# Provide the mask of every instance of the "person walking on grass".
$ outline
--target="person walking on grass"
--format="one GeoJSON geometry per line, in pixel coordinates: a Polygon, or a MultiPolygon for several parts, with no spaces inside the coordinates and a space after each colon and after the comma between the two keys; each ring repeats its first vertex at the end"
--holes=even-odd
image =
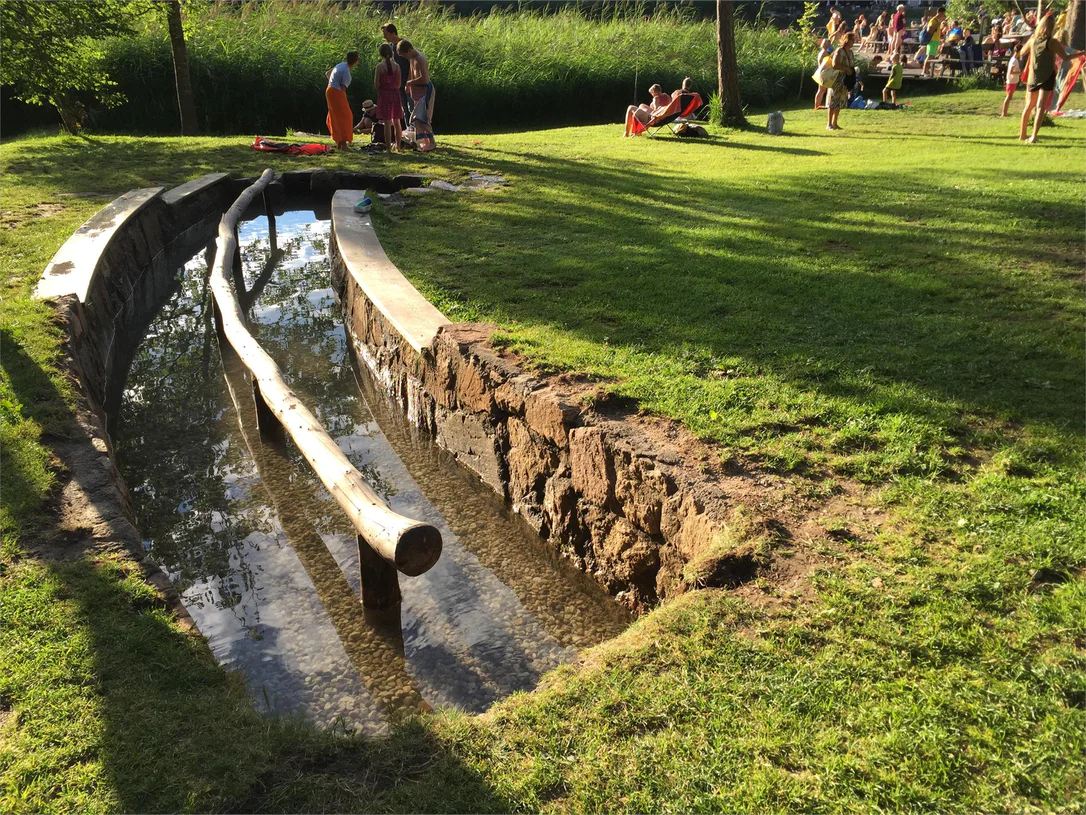
{"type": "Polygon", "coordinates": [[[1066,49],[1060,40],[1053,35],[1055,19],[1050,11],[1041,20],[1033,34],[1021,48],[1020,52],[1029,59],[1029,71],[1027,83],[1027,96],[1020,124],[1020,141],[1026,141],[1030,115],[1034,114],[1033,134],[1028,139],[1028,143],[1036,143],[1041,122],[1046,116],[1055,85],[1056,75],[1055,57],[1058,56],[1065,60],[1080,52],[1070,49],[1066,49]]]}
{"type": "Polygon", "coordinates": [[[891,101],[895,106],[897,103],[896,92],[902,88],[903,76],[903,70],[900,53],[894,53],[891,59],[891,65],[890,74],[886,84],[882,92],[882,98],[883,102],[891,101]]]}
{"type": "Polygon", "coordinates": [[[398,34],[397,26],[392,23],[387,23],[381,26],[381,33],[384,40],[392,46],[394,53],[394,60],[400,68],[400,95],[402,107],[402,127],[407,126],[410,122],[412,106],[410,97],[406,90],[406,84],[410,74],[410,63],[407,58],[399,54],[396,50],[401,39],[398,34]]]}
{"type": "Polygon", "coordinates": [[[436,147],[432,125],[432,118],[435,96],[435,89],[431,80],[427,58],[407,40],[401,38],[397,47],[397,52],[409,60],[411,72],[406,84],[406,88],[411,97],[413,105],[410,118],[410,124],[414,128],[415,142],[421,152],[433,151],[436,147]]]}
{"type": "Polygon", "coordinates": [[[848,94],[855,82],[855,63],[852,47],[855,41],[855,36],[853,32],[847,32],[842,38],[838,47],[833,53],[831,65],[838,72],[833,85],[829,88],[828,99],[827,130],[840,130],[838,119],[841,108],[848,106],[848,94]]]}
{"type": "Polygon", "coordinates": [[[922,71],[922,75],[934,77],[935,59],[939,56],[946,15],[945,9],[940,8],[928,22],[925,28],[927,33],[926,52],[926,57],[922,71]]]}
{"type": "MultiPolygon", "coordinates": [[[[833,49],[831,42],[828,38],[823,38],[819,44],[820,48],[816,62],[816,69],[823,64],[825,60],[830,59],[833,49]]],[[[828,88],[818,84],[814,101],[814,110],[824,109],[825,105],[823,103],[827,94],[828,88]]]]}
{"type": "Polygon", "coordinates": [[[1013,48],[1008,62],[1005,89],[1006,94],[1002,106],[1001,113],[1001,117],[1007,116],[1009,106],[1013,96],[1019,85],[1021,72],[1020,51],[1018,48],[1013,48]]]}
{"type": "Polygon", "coordinates": [[[383,126],[384,134],[384,142],[392,152],[400,152],[402,148],[402,130],[401,119],[403,112],[400,94],[401,82],[400,68],[394,60],[394,51],[392,45],[386,42],[379,46],[380,60],[375,68],[373,83],[377,93],[376,116],[383,126]],[[394,133],[395,141],[391,141],[394,133]]]}
{"type": "Polygon", "coordinates": [[[328,84],[326,88],[326,100],[328,111],[326,124],[338,150],[347,152],[349,143],[353,141],[353,115],[347,97],[347,88],[351,82],[351,70],[359,63],[359,51],[354,50],[347,52],[345,61],[338,64],[327,72],[328,84]]]}

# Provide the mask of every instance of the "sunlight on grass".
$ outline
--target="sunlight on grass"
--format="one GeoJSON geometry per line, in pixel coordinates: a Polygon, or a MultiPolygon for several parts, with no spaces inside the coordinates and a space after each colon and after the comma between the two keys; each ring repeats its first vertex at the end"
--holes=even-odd
{"type": "Polygon", "coordinates": [[[724,591],[697,591],[647,615],[621,636],[549,675],[538,692],[513,696],[482,717],[448,714],[409,723],[384,742],[348,738],[257,718],[236,681],[214,665],[204,643],[179,632],[124,561],[46,565],[23,558],[14,536],[48,520],[40,503],[51,478],[39,433],[63,429],[71,392],[55,365],[58,337],[28,292],[57,245],[104,202],[132,187],[175,184],[206,171],[300,168],[291,158],[254,155],[241,139],[25,139],[1,146],[6,218],[19,223],[2,234],[4,535],[0,601],[0,660],[0,810],[207,810],[297,811],[874,810],[959,812],[1075,809],[1086,796],[1086,485],[1081,446],[1084,374],[1081,121],[1046,128],[1037,147],[1018,145],[1012,123],[994,117],[1001,93],[976,91],[918,100],[913,111],[845,113],[838,135],[808,110],[787,111],[786,135],[773,140],[759,131],[718,133],[708,142],[621,140],[615,126],[448,138],[428,157],[331,156],[319,165],[462,178],[470,171],[501,172],[509,183],[485,194],[426,196],[416,207],[379,216],[380,238],[397,264],[453,320],[493,320],[502,327],[495,340],[542,373],[577,370],[647,411],[676,418],[749,473],[775,469],[814,495],[832,495],[850,478],[859,507],[880,513],[862,531],[844,515],[819,518],[835,545],[790,541],[791,552],[820,558],[805,595],[764,581],[756,604],[724,591]]]}

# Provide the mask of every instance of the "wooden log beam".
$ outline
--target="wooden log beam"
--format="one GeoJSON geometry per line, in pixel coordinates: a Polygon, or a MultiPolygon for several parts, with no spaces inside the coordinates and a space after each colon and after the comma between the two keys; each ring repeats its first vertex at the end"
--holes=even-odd
{"type": "MultiPolygon", "coordinates": [[[[311,489],[300,481],[291,478],[293,467],[280,446],[265,444],[256,427],[254,403],[245,398],[246,381],[242,364],[228,344],[220,344],[225,381],[237,416],[240,432],[255,464],[263,486],[282,524],[283,531],[298,557],[331,621],[350,661],[375,700],[395,700],[399,705],[431,711],[406,665],[399,604],[380,610],[361,608],[352,588],[321,536],[302,509],[314,500],[311,489]]],[[[396,570],[382,559],[377,558],[396,581],[396,570]]]]}
{"type": "Polygon", "coordinates": [[[224,215],[220,223],[210,284],[222,333],[250,373],[261,400],[289,435],[321,481],[343,509],[361,537],[383,558],[404,574],[416,576],[429,570],[439,558],[442,546],[440,533],[434,526],[402,516],[392,510],[370,486],[315,417],[287,385],[277,365],[249,332],[228,271],[237,249],[236,226],[239,218],[257,195],[262,193],[275,174],[268,168],[255,183],[242,193],[224,215]]]}

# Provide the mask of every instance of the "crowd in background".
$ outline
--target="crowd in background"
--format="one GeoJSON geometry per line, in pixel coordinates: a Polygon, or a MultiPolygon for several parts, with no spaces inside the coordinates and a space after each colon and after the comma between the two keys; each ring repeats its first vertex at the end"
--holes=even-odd
{"type": "Polygon", "coordinates": [[[1079,53],[1067,48],[1056,34],[1064,31],[1066,14],[1044,13],[1039,19],[1035,11],[1009,13],[992,20],[982,4],[968,27],[960,20],[948,18],[944,8],[923,16],[915,28],[907,25],[905,5],[898,5],[893,13],[884,10],[872,23],[862,13],[850,24],[836,7],[832,9],[820,47],[814,78],[819,86],[815,99],[815,109],[827,108],[827,129],[839,130],[838,115],[842,107],[895,106],[906,67],[919,69],[920,77],[934,77],[937,65],[941,76],[948,70],[967,72],[985,67],[1004,80],[1006,93],[1000,114],[1004,116],[1024,72],[1027,76],[1027,97],[1021,120],[1020,139],[1035,142],[1041,116],[1033,113],[1048,110],[1057,75],[1056,58],[1066,59],[1079,53]],[[871,73],[888,72],[881,105],[858,97],[862,84],[857,71],[853,47],[872,52],[869,65],[871,73]],[[1034,118],[1033,134],[1027,138],[1030,116],[1034,118]],[[974,32],[990,32],[979,43],[974,32]]]}

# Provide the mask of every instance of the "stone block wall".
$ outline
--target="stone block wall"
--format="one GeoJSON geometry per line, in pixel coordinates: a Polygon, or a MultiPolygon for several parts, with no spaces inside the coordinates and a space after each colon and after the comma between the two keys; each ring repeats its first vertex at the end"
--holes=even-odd
{"type": "Polygon", "coordinates": [[[690,589],[684,567],[707,551],[725,525],[729,497],[682,462],[680,452],[626,420],[606,418],[581,406],[577,393],[525,372],[495,351],[489,341],[494,326],[474,324],[442,325],[429,348],[417,353],[397,332],[390,319],[369,300],[342,259],[335,238],[331,248],[333,284],[338,293],[354,348],[389,395],[398,401],[412,423],[426,431],[504,499],[562,554],[588,573],[627,606],[638,611],[690,589]]]}

